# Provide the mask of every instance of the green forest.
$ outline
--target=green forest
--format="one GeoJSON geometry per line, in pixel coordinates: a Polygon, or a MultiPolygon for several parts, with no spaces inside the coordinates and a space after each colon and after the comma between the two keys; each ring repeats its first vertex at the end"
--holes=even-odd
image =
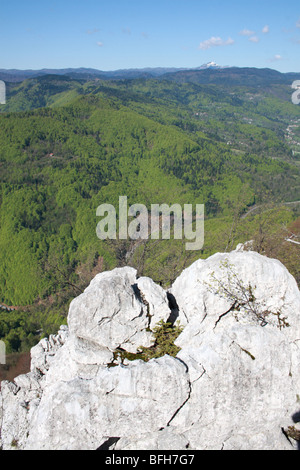
{"type": "Polygon", "coordinates": [[[258,251],[283,261],[299,282],[299,248],[284,243],[287,232],[299,230],[299,205],[290,203],[300,200],[300,151],[297,142],[300,133],[300,107],[292,104],[290,86],[269,81],[259,87],[245,83],[203,84],[181,79],[89,80],[50,75],[7,85],[7,104],[0,107],[0,305],[15,307],[13,311],[0,310],[0,339],[4,339],[8,352],[28,351],[41,337],[54,333],[66,320],[70,301],[82,292],[97,273],[117,266],[130,265],[135,267],[140,275],[149,276],[167,288],[184,268],[200,257],[206,258],[216,252],[234,249],[238,243],[253,239],[258,251]],[[152,204],[205,204],[205,241],[202,251],[185,251],[185,240],[99,240],[96,234],[97,219],[96,210],[100,204],[110,203],[118,210],[119,196],[128,196],[128,204],[142,203],[150,210],[152,204]],[[286,130],[292,125],[292,135],[286,130]]]}

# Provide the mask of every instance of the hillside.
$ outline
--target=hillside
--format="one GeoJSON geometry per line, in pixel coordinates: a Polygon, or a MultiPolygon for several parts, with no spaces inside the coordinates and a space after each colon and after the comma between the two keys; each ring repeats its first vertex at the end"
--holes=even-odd
{"type": "Polygon", "coordinates": [[[255,204],[274,203],[274,207],[266,218],[268,235],[290,225],[299,214],[292,206],[281,206],[286,202],[300,200],[299,146],[300,107],[291,103],[290,77],[270,71],[253,71],[223,69],[190,72],[182,71],[148,79],[104,80],[77,79],[64,75],[47,75],[7,85],[7,104],[0,107],[0,157],[1,179],[0,208],[0,301],[7,305],[19,307],[15,313],[0,313],[0,338],[5,338],[10,351],[26,349],[36,342],[39,336],[56,330],[65,318],[70,300],[83,290],[96,272],[128,264],[137,268],[139,274],[149,275],[158,283],[169,285],[182,269],[200,257],[206,258],[217,251],[251,238],[262,229],[261,215],[239,218],[255,204]],[[128,196],[128,205],[141,202],[150,210],[152,204],[205,204],[205,243],[201,252],[185,252],[184,240],[102,241],[96,237],[96,209],[100,204],[109,203],[118,208],[119,198],[122,194],[128,196]],[[208,84],[191,81],[190,75],[210,77],[208,84]],[[221,85],[217,84],[220,73],[227,74],[221,85]]]}
{"type": "Polygon", "coordinates": [[[186,83],[188,82],[200,84],[207,84],[212,83],[220,85],[226,85],[230,87],[239,85],[242,86],[265,86],[277,84],[284,84],[291,85],[292,82],[298,78],[298,74],[294,73],[286,73],[284,74],[268,68],[260,69],[248,67],[244,68],[232,67],[224,68],[209,68],[202,70],[187,70],[172,72],[162,76],[161,78],[171,80],[180,83],[186,83]]]}

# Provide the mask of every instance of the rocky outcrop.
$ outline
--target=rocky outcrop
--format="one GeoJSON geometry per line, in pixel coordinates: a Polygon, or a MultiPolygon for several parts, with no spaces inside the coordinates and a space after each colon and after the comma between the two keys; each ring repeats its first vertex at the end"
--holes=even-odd
{"type": "Polygon", "coordinates": [[[192,393],[189,401],[174,422],[187,436],[192,447],[214,448],[235,449],[274,449],[290,447],[281,431],[287,427],[292,416],[300,410],[299,396],[300,380],[300,297],[296,282],[279,261],[270,259],[253,252],[234,252],[229,254],[216,254],[208,260],[199,260],[183,272],[171,288],[179,307],[181,322],[187,324],[176,344],[182,348],[177,357],[188,366],[192,388],[192,393]]]}
{"type": "Polygon", "coordinates": [[[300,293],[294,279],[280,262],[241,249],[228,254],[217,254],[206,260],[199,260],[184,271],[167,292],[148,278],[138,278],[134,268],[121,268],[97,275],[85,291],[70,304],[67,326],[62,327],[58,334],[43,340],[31,350],[31,372],[16,378],[13,383],[2,382],[0,397],[1,442],[3,449],[118,449],[122,450],[239,449],[295,449],[300,406],[300,293]],[[145,362],[138,360],[119,362],[116,351],[138,352],[140,346],[149,347],[155,342],[153,329],[161,321],[179,321],[184,328],[175,343],[181,349],[176,357],[165,356],[145,362]]]}

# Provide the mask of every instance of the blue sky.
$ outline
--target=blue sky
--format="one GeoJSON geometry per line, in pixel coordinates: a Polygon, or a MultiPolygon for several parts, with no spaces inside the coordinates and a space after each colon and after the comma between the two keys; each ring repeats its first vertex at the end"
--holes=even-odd
{"type": "Polygon", "coordinates": [[[271,68],[284,72],[300,72],[300,0],[208,0],[83,0],[14,0],[2,1],[0,15],[1,19],[0,36],[0,68],[36,69],[45,68],[90,67],[102,70],[113,70],[127,68],[162,67],[196,67],[211,60],[223,65],[246,67],[271,68]]]}

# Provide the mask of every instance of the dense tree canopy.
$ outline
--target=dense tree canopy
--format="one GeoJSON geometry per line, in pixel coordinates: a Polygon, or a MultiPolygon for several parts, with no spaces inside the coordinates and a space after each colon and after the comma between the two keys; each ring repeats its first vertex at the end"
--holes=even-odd
{"type": "MultiPolygon", "coordinates": [[[[54,314],[49,305],[55,304],[56,312],[52,324],[56,326],[66,312],[69,299],[80,292],[96,272],[127,263],[137,266],[140,272],[162,283],[170,282],[177,272],[199,256],[208,256],[217,250],[226,249],[231,228],[250,206],[272,199],[279,203],[300,199],[299,167],[296,153],[286,137],[286,130],[292,120],[295,139],[299,133],[300,113],[299,107],[292,105],[280,85],[267,90],[239,86],[227,87],[149,80],[124,80],[116,82],[87,82],[58,77],[42,77],[9,87],[8,104],[1,108],[0,123],[0,303],[22,307],[21,313],[0,313],[0,338],[5,337],[12,350],[23,349],[35,340],[38,323],[46,325],[45,318],[54,314]],[[128,196],[128,204],[143,203],[150,209],[151,204],[205,204],[205,244],[201,253],[185,253],[182,240],[150,241],[134,244],[130,241],[100,241],[96,235],[96,208],[104,202],[117,207],[120,195],[128,196]],[[35,314],[27,314],[31,323],[24,327],[24,308],[35,305],[35,314]],[[45,313],[39,316],[39,309],[45,313]]],[[[244,240],[255,226],[246,220],[235,241],[244,240]]],[[[285,209],[286,224],[296,216],[292,210],[285,209]]],[[[44,333],[50,328],[43,326],[44,333]]]]}

